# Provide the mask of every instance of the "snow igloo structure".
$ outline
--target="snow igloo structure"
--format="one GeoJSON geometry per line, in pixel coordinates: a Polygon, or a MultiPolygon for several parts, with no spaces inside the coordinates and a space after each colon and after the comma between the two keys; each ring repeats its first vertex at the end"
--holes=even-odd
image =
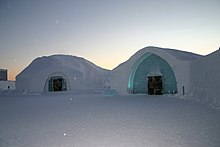
{"type": "Polygon", "coordinates": [[[118,93],[123,94],[148,94],[152,95],[171,94],[185,94],[189,91],[190,75],[190,65],[193,61],[201,56],[192,53],[175,50],[171,49],[167,49],[155,47],[147,47],[142,49],[137,52],[128,60],[112,70],[111,78],[110,83],[111,88],[117,90],[118,93]]]}
{"type": "Polygon", "coordinates": [[[20,73],[16,77],[16,91],[39,92],[67,91],[88,90],[99,90],[105,88],[109,85],[108,79],[109,71],[101,68],[90,62],[82,58],[74,56],[66,55],[52,55],[52,56],[36,58],[31,64],[20,73]]]}

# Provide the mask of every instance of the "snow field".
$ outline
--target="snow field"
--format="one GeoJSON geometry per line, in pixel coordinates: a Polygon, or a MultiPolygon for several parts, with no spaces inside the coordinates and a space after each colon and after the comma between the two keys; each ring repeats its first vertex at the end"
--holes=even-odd
{"type": "Polygon", "coordinates": [[[153,96],[141,95],[119,96],[105,96],[101,94],[58,94],[35,96],[0,96],[0,146],[5,147],[59,147],[147,147],[187,147],[191,146],[196,147],[220,147],[220,112],[210,108],[204,105],[189,101],[167,96],[153,96]]]}

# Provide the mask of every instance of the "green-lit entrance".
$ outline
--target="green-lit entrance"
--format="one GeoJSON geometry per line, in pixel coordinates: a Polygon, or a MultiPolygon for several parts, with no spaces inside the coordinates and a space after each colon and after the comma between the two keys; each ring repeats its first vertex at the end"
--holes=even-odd
{"type": "Polygon", "coordinates": [[[164,59],[159,56],[152,53],[146,53],[138,59],[131,69],[128,81],[128,92],[131,93],[136,94],[140,93],[153,95],[170,94],[177,93],[177,85],[176,78],[174,72],[168,63],[164,59]]]}

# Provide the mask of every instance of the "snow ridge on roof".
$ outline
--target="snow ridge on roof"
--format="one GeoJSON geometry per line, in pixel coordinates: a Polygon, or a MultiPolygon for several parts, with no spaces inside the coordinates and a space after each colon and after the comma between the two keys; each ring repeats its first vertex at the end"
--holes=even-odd
{"type": "Polygon", "coordinates": [[[160,51],[164,52],[162,51],[166,52],[174,57],[179,60],[184,60],[191,61],[196,59],[202,57],[202,55],[199,55],[191,52],[183,51],[175,49],[165,48],[150,46],[148,47],[146,47],[138,51],[137,53],[140,52],[145,51],[143,52],[150,51],[160,51]]]}
{"type": "Polygon", "coordinates": [[[134,59],[135,60],[139,57],[145,53],[150,52],[156,53],[161,52],[167,53],[167,54],[172,56],[173,57],[178,60],[187,61],[192,61],[202,57],[204,56],[193,53],[184,51],[177,50],[175,49],[163,48],[151,46],[149,46],[144,48],[143,48],[139,50],[126,61],[122,63],[121,63],[116,67],[112,70],[119,68],[117,67],[121,66],[130,60],[134,59]]]}
{"type": "Polygon", "coordinates": [[[183,51],[178,50],[174,49],[165,49],[163,50],[174,56],[178,59],[181,60],[188,60],[189,61],[197,59],[203,56],[201,55],[199,55],[194,53],[183,51]]]}
{"type": "Polygon", "coordinates": [[[32,74],[41,73],[45,72],[50,69],[55,69],[70,72],[68,71],[75,70],[79,71],[83,73],[88,72],[95,71],[101,73],[105,73],[109,71],[106,69],[104,69],[85,59],[84,58],[70,55],[62,55],[58,54],[60,55],[55,55],[39,57],[32,61],[30,65],[26,68],[19,74],[18,75],[32,74]]]}

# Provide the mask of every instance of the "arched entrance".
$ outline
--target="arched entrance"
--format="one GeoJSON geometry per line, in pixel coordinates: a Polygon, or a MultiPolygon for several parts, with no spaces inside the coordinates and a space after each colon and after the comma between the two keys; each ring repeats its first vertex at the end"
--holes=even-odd
{"type": "Polygon", "coordinates": [[[164,59],[159,56],[152,53],[146,53],[138,59],[131,69],[128,81],[128,92],[136,94],[140,93],[154,95],[177,93],[177,85],[175,75],[172,69],[168,63],[164,59]]]}
{"type": "Polygon", "coordinates": [[[67,78],[63,73],[59,72],[54,72],[56,73],[52,73],[48,78],[45,83],[44,90],[45,91],[54,92],[65,91],[70,90],[70,86],[67,78]]]}

